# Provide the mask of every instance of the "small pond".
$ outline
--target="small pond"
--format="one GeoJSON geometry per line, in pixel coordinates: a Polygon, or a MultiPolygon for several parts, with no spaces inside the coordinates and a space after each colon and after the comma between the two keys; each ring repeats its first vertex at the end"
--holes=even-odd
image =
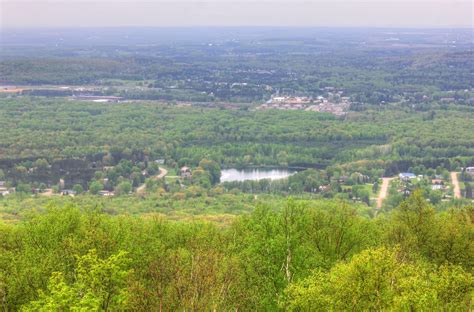
{"type": "Polygon", "coordinates": [[[221,177],[220,181],[223,182],[244,181],[247,180],[256,180],[267,179],[274,180],[286,178],[291,175],[297,172],[296,170],[288,169],[272,169],[258,168],[256,169],[225,169],[221,171],[221,177]]]}

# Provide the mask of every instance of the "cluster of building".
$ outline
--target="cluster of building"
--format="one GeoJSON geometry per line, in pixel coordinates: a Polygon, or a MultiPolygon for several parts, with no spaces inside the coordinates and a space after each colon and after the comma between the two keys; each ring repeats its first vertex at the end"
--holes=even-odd
{"type": "Polygon", "coordinates": [[[12,188],[10,188],[6,187],[6,182],[4,181],[0,181],[0,196],[4,196],[8,195],[12,193],[14,193],[15,190],[12,188]]]}
{"type": "Polygon", "coordinates": [[[186,166],[185,166],[180,169],[180,177],[183,179],[188,179],[192,178],[192,172],[190,168],[186,166]]]}
{"type": "Polygon", "coordinates": [[[123,97],[113,96],[108,96],[88,95],[73,95],[72,98],[74,100],[86,101],[90,101],[100,103],[116,103],[124,100],[123,97]]]}
{"type": "Polygon", "coordinates": [[[18,94],[21,94],[23,91],[23,89],[15,86],[5,85],[1,85],[0,88],[0,93],[18,94]]]}
{"type": "MultiPolygon", "coordinates": [[[[449,190],[449,182],[445,181],[441,175],[435,175],[434,178],[430,179],[431,189],[434,190],[446,191],[449,190]]],[[[410,182],[413,180],[421,181],[424,177],[423,175],[417,175],[413,173],[407,172],[403,173],[399,173],[399,179],[403,182],[410,182]]],[[[398,190],[401,191],[403,190],[398,190]]]]}
{"type": "Polygon", "coordinates": [[[327,97],[319,96],[315,98],[309,97],[279,96],[274,96],[264,104],[260,105],[257,109],[265,110],[269,109],[292,110],[299,110],[323,112],[331,113],[337,116],[345,115],[349,108],[351,103],[349,97],[342,96],[342,91],[335,93],[329,92],[327,97]]]}

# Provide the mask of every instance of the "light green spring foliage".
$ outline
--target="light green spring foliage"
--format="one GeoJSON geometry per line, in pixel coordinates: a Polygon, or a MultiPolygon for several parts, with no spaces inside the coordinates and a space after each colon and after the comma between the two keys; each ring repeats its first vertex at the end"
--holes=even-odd
{"type": "Polygon", "coordinates": [[[474,245],[473,241],[474,235],[472,208],[469,210],[455,210],[453,209],[437,214],[432,206],[429,205],[423,197],[421,191],[416,191],[395,210],[391,216],[391,220],[386,232],[386,240],[391,244],[400,245],[402,251],[409,253],[415,253],[425,258],[440,264],[447,262],[461,264],[470,268],[474,267],[474,245]]]}
{"type": "Polygon", "coordinates": [[[460,266],[452,265],[444,265],[440,267],[435,267],[423,262],[410,260],[403,257],[398,248],[382,248],[368,249],[353,257],[351,261],[338,264],[327,272],[318,270],[305,279],[289,286],[286,291],[286,300],[282,303],[288,310],[297,311],[433,311],[439,310],[452,311],[460,311],[467,310],[470,305],[474,289],[474,277],[460,266]]]}
{"type": "Polygon", "coordinates": [[[47,292],[39,291],[39,296],[38,300],[33,301],[23,307],[21,311],[101,311],[116,310],[125,304],[127,295],[126,290],[126,279],[130,272],[126,268],[129,261],[126,257],[126,252],[121,251],[104,260],[99,258],[95,250],[90,250],[87,254],[77,259],[77,268],[74,273],[74,278],[71,283],[67,283],[64,276],[61,272],[53,272],[47,286],[47,292]]]}
{"type": "Polygon", "coordinates": [[[14,225],[0,224],[0,310],[49,311],[131,310],[138,311],[208,311],[212,310],[269,311],[287,310],[306,311],[382,310],[387,311],[429,311],[439,309],[447,311],[468,311],[472,303],[473,242],[472,209],[468,207],[437,213],[416,194],[391,214],[372,219],[357,207],[343,202],[286,200],[278,205],[260,205],[252,212],[224,225],[194,221],[171,221],[157,216],[137,217],[128,215],[110,216],[92,207],[79,209],[70,203],[61,205],[56,202],[40,213],[23,214],[23,220],[14,225]]]}

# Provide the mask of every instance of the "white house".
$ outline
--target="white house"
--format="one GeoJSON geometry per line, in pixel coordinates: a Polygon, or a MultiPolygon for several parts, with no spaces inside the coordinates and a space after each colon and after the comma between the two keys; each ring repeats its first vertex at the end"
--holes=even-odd
{"type": "Polygon", "coordinates": [[[413,173],[400,173],[399,176],[400,180],[407,181],[413,179],[417,178],[415,177],[417,176],[413,173]]]}

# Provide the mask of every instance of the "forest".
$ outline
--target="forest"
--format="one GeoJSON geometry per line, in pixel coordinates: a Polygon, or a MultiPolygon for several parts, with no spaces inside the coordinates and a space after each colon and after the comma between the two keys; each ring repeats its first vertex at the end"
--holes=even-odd
{"type": "Polygon", "coordinates": [[[38,311],[117,310],[151,311],[166,310],[245,310],[334,311],[359,310],[395,310],[468,311],[472,305],[473,280],[473,205],[436,212],[417,191],[390,213],[373,219],[359,206],[343,202],[284,199],[277,205],[260,203],[249,213],[222,223],[196,220],[173,221],[157,214],[136,216],[125,214],[113,216],[93,205],[61,204],[48,205],[43,212],[31,210],[25,211],[22,220],[14,225],[0,224],[0,301],[4,310],[38,311]]]}
{"type": "Polygon", "coordinates": [[[86,189],[97,172],[114,165],[116,169],[108,174],[109,181],[117,181],[118,176],[124,176],[136,186],[144,182],[140,172],[147,169],[151,174],[158,169],[152,165],[155,159],[163,159],[169,167],[177,169],[185,165],[195,167],[205,158],[215,161],[223,168],[235,167],[239,168],[269,166],[323,169],[344,166],[350,175],[352,167],[372,178],[396,174],[420,165],[433,169],[439,166],[451,170],[470,165],[474,156],[474,144],[471,125],[474,112],[457,108],[422,111],[394,108],[350,113],[340,119],[330,114],[301,111],[260,111],[252,109],[239,110],[196,107],[178,107],[172,104],[148,102],[98,103],[65,100],[61,98],[14,97],[3,99],[0,106],[0,166],[2,177],[16,186],[20,183],[42,183],[52,186],[63,178],[68,185],[80,184],[86,189]]]}

